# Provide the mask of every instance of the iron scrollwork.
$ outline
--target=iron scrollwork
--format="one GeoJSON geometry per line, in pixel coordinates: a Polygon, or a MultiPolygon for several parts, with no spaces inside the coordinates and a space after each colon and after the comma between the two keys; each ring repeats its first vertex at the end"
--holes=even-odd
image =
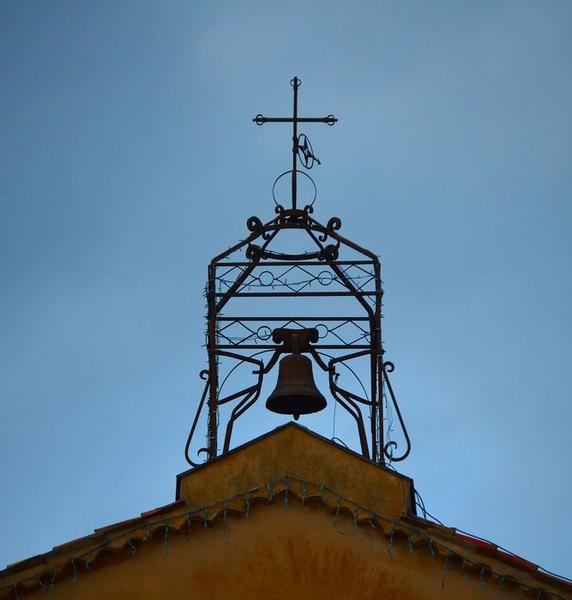
{"type": "MultiPolygon", "coordinates": [[[[202,411],[209,388],[209,371],[206,368],[199,373],[200,378],[204,380],[205,384],[203,390],[195,416],[186,442],[184,455],[186,460],[192,467],[196,467],[199,463],[194,462],[190,457],[189,453],[191,444],[200,415],[202,411]]],[[[197,454],[203,453],[208,454],[208,448],[204,447],[198,450],[197,454]]]]}
{"type": "MultiPolygon", "coordinates": [[[[340,235],[341,220],[333,216],[325,227],[306,212],[287,210],[265,224],[255,216],[247,220],[248,237],[211,261],[207,291],[207,348],[209,356],[209,369],[201,374],[206,383],[198,407],[198,413],[208,411],[209,434],[207,447],[199,449],[211,459],[218,455],[219,412],[224,406],[232,405],[221,442],[222,454],[231,448],[234,425],[259,399],[264,378],[275,366],[284,346],[273,333],[280,328],[313,329],[316,333],[309,352],[317,365],[327,373],[331,397],[356,424],[360,451],[366,458],[382,464],[404,460],[412,447],[388,374],[394,370],[393,362],[382,362],[381,325],[381,304],[382,294],[379,259],[376,255],[340,235]],[[271,313],[270,307],[276,299],[286,298],[294,309],[299,299],[312,297],[335,299],[346,296],[357,303],[358,313],[337,316],[271,313]],[[231,373],[240,364],[252,364],[255,382],[223,397],[218,386],[219,371],[229,359],[231,373]],[[339,380],[340,368],[351,369],[354,361],[366,361],[369,365],[368,394],[352,391],[339,380]],[[384,439],[384,389],[390,399],[406,441],[406,450],[397,456],[397,442],[384,439]],[[280,233],[294,230],[306,233],[312,247],[302,254],[293,254],[273,248],[280,233]],[[237,298],[249,298],[249,315],[230,312],[237,298]],[[255,300],[262,303],[264,316],[253,316],[255,300]],[[367,427],[364,409],[369,415],[371,426],[367,427]],[[264,352],[270,353],[269,358],[255,357],[264,352]],[[325,353],[331,357],[326,362],[320,357],[325,353]],[[240,252],[246,252],[245,259],[240,260],[240,252]]],[[[191,439],[197,428],[198,414],[193,422],[184,455],[193,467],[197,463],[188,456],[191,439]]]]}
{"type": "Polygon", "coordinates": [[[385,445],[383,449],[384,456],[391,462],[399,462],[405,459],[410,454],[411,448],[411,442],[398,404],[388,374],[395,370],[394,362],[386,361],[382,365],[384,380],[392,401],[393,406],[397,414],[401,429],[406,441],[406,448],[405,452],[398,456],[394,456],[394,450],[398,449],[398,444],[394,441],[388,441],[385,445]]]}
{"type": "Polygon", "coordinates": [[[317,194],[314,180],[297,166],[311,169],[318,160],[307,136],[297,132],[298,123],[320,123],[333,126],[338,120],[331,114],[324,117],[308,118],[298,116],[298,92],[301,82],[296,76],[292,81],[294,104],[292,117],[267,117],[259,113],[253,120],[258,126],[267,123],[290,123],[292,127],[292,167],[277,177],[272,188],[276,216],[266,223],[252,215],[245,224],[249,233],[246,238],[213,258],[208,268],[206,345],[209,367],[199,375],[205,383],[185,446],[185,458],[193,468],[198,464],[189,454],[200,417],[206,418],[207,445],[198,449],[197,454],[206,454],[208,461],[230,450],[234,425],[260,398],[264,377],[273,370],[282,354],[289,352],[289,336],[304,340],[301,348],[326,375],[331,396],[355,422],[361,455],[379,464],[404,460],[410,452],[411,444],[388,374],[394,370],[393,363],[383,361],[381,326],[382,291],[380,262],[377,255],[339,234],[342,223],[338,217],[331,217],[325,226],[315,219],[313,205],[317,194]],[[397,415],[406,443],[406,450],[396,457],[397,443],[385,439],[383,402],[386,388],[397,415]],[[305,235],[309,246],[303,253],[276,249],[276,242],[292,231],[305,235]],[[308,298],[326,299],[329,313],[313,316],[297,309],[300,300],[308,298]],[[223,395],[221,391],[240,367],[250,369],[251,383],[245,387],[242,379],[239,390],[223,395]],[[287,208],[276,199],[277,182],[287,175],[291,178],[291,207],[287,208]],[[313,197],[298,209],[298,177],[300,173],[309,179],[314,189],[313,197]],[[358,379],[360,389],[352,391],[339,376],[346,369],[358,379]],[[331,308],[338,299],[344,299],[344,311],[351,304],[351,312],[332,315],[331,308]],[[229,410],[223,440],[219,440],[219,422],[229,410]],[[248,299],[247,315],[240,311],[240,298],[248,299]],[[362,383],[358,373],[360,369],[368,375],[362,383]],[[256,301],[262,309],[257,317],[256,301]],[[289,313],[282,313],[286,301],[289,313]]]}

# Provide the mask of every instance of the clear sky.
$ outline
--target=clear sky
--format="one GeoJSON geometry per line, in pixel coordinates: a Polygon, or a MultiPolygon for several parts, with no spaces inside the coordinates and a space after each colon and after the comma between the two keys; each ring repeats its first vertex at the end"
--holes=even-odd
{"type": "MultiPolygon", "coordinates": [[[[300,105],[305,113],[337,115],[337,126],[307,129],[322,165],[314,171],[319,188],[315,216],[324,222],[335,214],[343,219],[343,233],[382,255],[385,293],[384,327],[387,355],[398,367],[392,378],[414,443],[413,453],[398,469],[413,478],[430,511],[446,523],[490,539],[550,569],[572,577],[570,504],[572,476],[570,345],[572,141],[572,4],[567,1],[272,2],[4,0],[0,5],[0,493],[0,566],[174,500],[175,475],[186,468],[182,448],[200,391],[199,371],[205,367],[203,287],[209,258],[245,236],[247,216],[273,217],[270,185],[290,160],[288,128],[252,125],[253,115],[290,112],[290,77],[301,76],[300,105]]],[[[237,439],[253,437],[282,422],[259,413],[243,425],[237,439]]],[[[331,429],[330,414],[311,422],[326,436],[331,429]]]]}

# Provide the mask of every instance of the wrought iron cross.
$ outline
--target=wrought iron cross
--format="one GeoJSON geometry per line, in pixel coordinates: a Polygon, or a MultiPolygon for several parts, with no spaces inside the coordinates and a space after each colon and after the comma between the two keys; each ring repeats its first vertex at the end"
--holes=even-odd
{"type": "Polygon", "coordinates": [[[324,123],[331,126],[337,122],[337,118],[330,114],[324,117],[312,118],[298,116],[298,89],[302,83],[296,75],[290,82],[293,89],[293,117],[266,117],[261,114],[256,115],[252,120],[258,125],[271,122],[278,123],[292,123],[292,160],[291,181],[292,209],[296,210],[297,206],[297,165],[296,161],[300,152],[304,158],[304,166],[309,169],[314,162],[320,163],[313,153],[311,146],[307,137],[303,135],[298,136],[298,123],[324,123]],[[305,138],[300,145],[300,138],[305,138]]]}

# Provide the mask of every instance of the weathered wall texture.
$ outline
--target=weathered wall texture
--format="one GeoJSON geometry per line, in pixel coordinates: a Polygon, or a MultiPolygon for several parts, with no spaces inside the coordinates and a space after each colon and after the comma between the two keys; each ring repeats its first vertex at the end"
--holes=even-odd
{"type": "MultiPolygon", "coordinates": [[[[194,523],[190,535],[184,530],[170,535],[165,543],[161,532],[139,548],[134,556],[124,553],[99,558],[97,566],[90,571],[79,570],[75,583],[70,580],[58,583],[54,588],[54,598],[58,600],[144,599],[179,600],[183,598],[211,600],[308,598],[313,600],[390,598],[396,600],[461,598],[498,600],[501,596],[498,579],[488,579],[485,586],[474,572],[463,575],[461,563],[450,561],[445,570],[445,557],[437,553],[433,556],[426,545],[408,548],[407,538],[396,537],[390,549],[388,536],[364,522],[355,527],[351,515],[340,514],[337,518],[318,501],[284,503],[283,498],[278,498],[271,504],[253,504],[248,517],[227,515],[209,526],[194,523]]],[[[503,598],[520,598],[518,588],[506,584],[503,598]]],[[[43,600],[50,596],[42,589],[25,598],[43,600]]]]}
{"type": "Polygon", "coordinates": [[[142,600],[221,599],[386,599],[399,600],[427,599],[556,600],[572,597],[569,586],[539,572],[532,563],[500,551],[497,547],[412,515],[412,481],[366,460],[298,426],[288,425],[178,478],[178,501],[127,521],[98,529],[90,535],[55,548],[51,552],[14,564],[0,574],[0,598],[22,598],[59,600],[124,599],[142,600]]]}

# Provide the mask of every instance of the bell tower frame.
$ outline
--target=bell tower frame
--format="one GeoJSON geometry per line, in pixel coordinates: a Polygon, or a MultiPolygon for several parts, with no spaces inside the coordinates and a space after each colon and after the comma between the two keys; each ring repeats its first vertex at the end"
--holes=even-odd
{"type": "Polygon", "coordinates": [[[396,462],[406,458],[412,447],[388,376],[394,369],[393,363],[384,360],[381,329],[382,304],[381,265],[377,255],[339,234],[342,220],[332,216],[324,226],[312,216],[317,187],[306,171],[321,163],[314,154],[308,136],[297,132],[300,123],[319,123],[334,125],[338,120],[333,116],[307,118],[298,116],[298,92],[301,81],[295,76],[291,82],[293,90],[293,117],[266,117],[260,114],[252,120],[258,125],[269,123],[292,123],[292,168],[278,176],[273,187],[276,216],[265,223],[254,215],[247,220],[248,236],[212,259],[208,267],[206,344],[209,367],[199,373],[205,383],[185,448],[185,458],[192,467],[199,464],[191,458],[191,448],[199,420],[206,420],[206,444],[195,452],[211,460],[229,451],[235,422],[259,400],[264,378],[274,367],[282,355],[293,351],[277,332],[296,331],[305,342],[299,351],[305,353],[326,374],[331,398],[351,416],[356,425],[361,455],[376,463],[396,462]],[[384,437],[384,405],[395,412],[405,440],[405,451],[397,453],[397,443],[384,437]],[[249,367],[251,383],[231,393],[221,393],[227,377],[240,365],[249,367]],[[324,314],[314,314],[298,307],[313,298],[319,300],[320,306],[330,308],[336,300],[353,309],[341,314],[329,310],[324,314]],[[276,184],[288,174],[291,180],[291,207],[285,208],[276,200],[276,184]],[[355,362],[360,360],[367,375],[356,390],[345,385],[339,376],[344,372],[356,374],[355,362]],[[303,252],[279,249],[278,244],[295,231],[309,244],[303,252]],[[313,198],[300,206],[298,176],[309,179],[314,191],[313,198]],[[218,413],[223,405],[232,406],[222,437],[218,413]],[[288,306],[288,313],[270,311],[273,300],[288,306]],[[249,310],[236,313],[233,307],[248,299],[249,310]],[[258,314],[250,308],[254,301],[262,302],[265,310],[258,314]],[[221,381],[222,363],[230,363],[227,376],[221,381]]]}

